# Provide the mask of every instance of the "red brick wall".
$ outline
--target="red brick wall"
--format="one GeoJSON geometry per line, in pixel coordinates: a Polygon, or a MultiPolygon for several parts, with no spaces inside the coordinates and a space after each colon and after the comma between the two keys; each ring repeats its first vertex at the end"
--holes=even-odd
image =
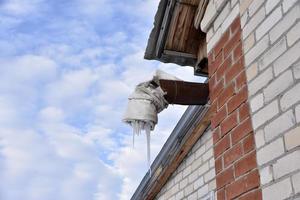
{"type": "Polygon", "coordinates": [[[216,172],[217,196],[218,200],[226,200],[232,199],[247,200],[261,200],[261,194],[259,176],[256,159],[256,154],[253,130],[249,113],[249,107],[247,101],[248,96],[244,63],[244,58],[242,48],[240,18],[238,17],[224,34],[209,54],[208,58],[209,62],[209,76],[210,98],[212,105],[213,115],[211,121],[211,126],[213,130],[215,166],[216,172]]]}

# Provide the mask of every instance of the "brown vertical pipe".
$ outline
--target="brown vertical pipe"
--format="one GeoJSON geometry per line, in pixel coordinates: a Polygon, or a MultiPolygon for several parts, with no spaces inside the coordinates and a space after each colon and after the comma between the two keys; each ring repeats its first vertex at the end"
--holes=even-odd
{"type": "Polygon", "coordinates": [[[171,104],[190,105],[204,105],[207,103],[209,92],[208,84],[206,83],[198,83],[181,81],[169,80],[159,80],[162,90],[167,93],[165,96],[166,100],[171,104]]]}

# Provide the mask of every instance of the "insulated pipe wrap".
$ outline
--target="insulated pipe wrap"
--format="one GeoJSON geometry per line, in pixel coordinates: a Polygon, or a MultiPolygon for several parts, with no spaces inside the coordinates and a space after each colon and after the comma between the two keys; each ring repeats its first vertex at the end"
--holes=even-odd
{"type": "Polygon", "coordinates": [[[129,96],[127,109],[124,116],[123,121],[129,124],[133,129],[133,145],[134,143],[134,135],[140,135],[143,130],[145,131],[147,139],[147,156],[149,169],[151,175],[150,160],[150,131],[154,129],[157,123],[158,119],[157,115],[163,110],[168,107],[168,104],[195,105],[202,105],[206,104],[208,96],[208,83],[197,83],[185,82],[173,76],[161,71],[157,71],[155,75],[152,80],[145,82],[141,83],[137,85],[134,92],[129,96]]]}

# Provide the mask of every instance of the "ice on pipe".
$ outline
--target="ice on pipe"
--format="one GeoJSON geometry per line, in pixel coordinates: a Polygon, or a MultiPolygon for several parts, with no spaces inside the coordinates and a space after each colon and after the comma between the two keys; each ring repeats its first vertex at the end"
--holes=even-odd
{"type": "Polygon", "coordinates": [[[151,159],[150,155],[151,157],[150,150],[150,124],[145,124],[145,130],[147,141],[147,162],[150,174],[151,176],[151,159]]]}
{"type": "Polygon", "coordinates": [[[160,70],[157,70],[155,74],[151,80],[138,84],[135,89],[133,93],[129,96],[128,101],[128,105],[124,116],[123,121],[131,126],[133,130],[132,143],[134,147],[134,142],[135,135],[140,135],[142,131],[145,131],[147,142],[147,160],[149,169],[151,175],[151,170],[150,163],[151,165],[150,150],[150,139],[151,131],[153,131],[157,123],[158,119],[157,115],[164,109],[168,107],[168,103],[164,97],[165,93],[161,88],[159,84],[159,80],[163,79],[172,80],[180,80],[178,78],[160,70]]]}

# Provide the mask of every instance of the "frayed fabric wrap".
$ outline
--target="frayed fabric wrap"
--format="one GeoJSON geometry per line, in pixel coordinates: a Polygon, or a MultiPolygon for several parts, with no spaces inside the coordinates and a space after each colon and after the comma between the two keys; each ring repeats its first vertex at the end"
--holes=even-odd
{"type": "Polygon", "coordinates": [[[151,126],[151,130],[154,130],[154,127],[157,123],[157,114],[162,111],[162,110],[168,106],[168,103],[163,96],[164,96],[164,92],[162,91],[160,87],[154,88],[154,87],[150,82],[146,82],[138,85],[135,90],[133,94],[128,98],[128,104],[126,112],[123,120],[127,123],[131,125],[132,122],[137,121],[141,121],[145,123],[149,123],[151,126]]]}
{"type": "Polygon", "coordinates": [[[134,92],[129,96],[128,100],[128,104],[123,120],[124,122],[129,124],[133,129],[133,146],[134,144],[134,135],[140,135],[142,130],[145,130],[147,139],[147,155],[148,165],[151,175],[150,160],[150,131],[153,131],[158,121],[157,115],[163,110],[168,107],[168,103],[164,97],[166,95],[159,85],[159,80],[163,79],[172,80],[180,80],[178,78],[160,70],[157,70],[152,80],[145,82],[141,83],[137,85],[134,92]]]}

